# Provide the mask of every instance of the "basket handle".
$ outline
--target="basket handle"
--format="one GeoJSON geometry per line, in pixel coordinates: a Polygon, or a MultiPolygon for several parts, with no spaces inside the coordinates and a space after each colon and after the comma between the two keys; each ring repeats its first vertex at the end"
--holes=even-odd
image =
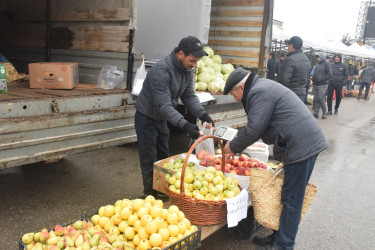
{"type": "Polygon", "coordinates": [[[225,166],[225,160],[224,149],[222,144],[219,138],[213,135],[206,135],[199,137],[195,142],[190,148],[186,155],[182,168],[181,177],[181,183],[180,194],[183,195],[184,195],[185,192],[184,187],[184,179],[186,166],[188,162],[188,160],[192,152],[199,143],[207,139],[211,138],[217,141],[221,149],[222,153],[222,160],[221,165],[222,171],[224,174],[225,166]]]}

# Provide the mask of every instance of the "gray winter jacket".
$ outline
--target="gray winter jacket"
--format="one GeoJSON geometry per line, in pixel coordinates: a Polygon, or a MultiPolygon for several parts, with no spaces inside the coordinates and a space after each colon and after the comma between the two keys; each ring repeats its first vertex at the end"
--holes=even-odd
{"type": "Polygon", "coordinates": [[[305,54],[303,53],[302,49],[298,49],[289,53],[288,53],[286,58],[282,66],[279,78],[279,82],[286,87],[292,90],[296,95],[301,96],[306,95],[306,86],[309,82],[310,72],[311,66],[309,60],[305,54]]]}
{"type": "MultiPolygon", "coordinates": [[[[249,91],[245,93],[243,99],[246,104],[244,108],[247,114],[247,124],[239,135],[230,142],[230,147],[233,153],[240,153],[247,147],[257,141],[261,138],[266,144],[274,144],[273,149],[273,154],[276,160],[280,160],[285,164],[290,164],[303,161],[314,155],[318,154],[328,147],[328,143],[318,123],[304,103],[291,91],[285,87],[273,81],[267,79],[255,77],[249,91]]],[[[251,79],[245,84],[245,90],[248,83],[251,79]]]]}
{"type": "Polygon", "coordinates": [[[332,70],[330,64],[326,62],[326,59],[323,53],[319,53],[318,56],[319,56],[321,60],[315,67],[313,78],[312,80],[314,85],[316,86],[325,85],[329,83],[329,80],[332,74],[332,70]]]}
{"type": "Polygon", "coordinates": [[[367,66],[362,72],[360,77],[361,81],[361,82],[368,83],[372,83],[370,82],[375,81],[375,68],[372,66],[367,66]]]}
{"type": "Polygon", "coordinates": [[[174,126],[182,128],[187,121],[184,118],[175,108],[177,107],[179,98],[181,98],[181,100],[192,115],[199,118],[206,112],[200,103],[199,100],[195,94],[193,86],[193,71],[185,69],[177,59],[173,50],[169,55],[162,59],[148,71],[141,91],[137,99],[135,106],[137,111],[157,121],[163,120],[167,120],[174,126]]]}

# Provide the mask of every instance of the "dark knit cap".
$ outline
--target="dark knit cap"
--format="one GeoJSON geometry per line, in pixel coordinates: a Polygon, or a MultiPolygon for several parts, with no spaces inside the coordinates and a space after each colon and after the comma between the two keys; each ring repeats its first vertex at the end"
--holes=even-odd
{"type": "Polygon", "coordinates": [[[232,88],[245,78],[245,77],[250,73],[241,67],[239,67],[232,71],[229,75],[225,84],[224,91],[224,95],[227,95],[232,89],[232,88]]]}

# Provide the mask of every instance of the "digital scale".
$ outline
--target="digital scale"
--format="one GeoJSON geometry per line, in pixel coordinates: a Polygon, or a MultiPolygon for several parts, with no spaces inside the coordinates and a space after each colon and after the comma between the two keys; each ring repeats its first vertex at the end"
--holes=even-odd
{"type": "Polygon", "coordinates": [[[230,141],[237,135],[238,131],[239,130],[227,127],[221,126],[217,128],[214,134],[217,137],[223,140],[230,141]]]}

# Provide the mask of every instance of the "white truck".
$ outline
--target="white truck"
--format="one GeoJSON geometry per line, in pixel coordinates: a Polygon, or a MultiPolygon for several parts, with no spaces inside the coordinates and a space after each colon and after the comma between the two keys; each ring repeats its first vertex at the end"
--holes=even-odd
{"type": "MultiPolygon", "coordinates": [[[[0,41],[0,52],[14,65],[18,72],[28,73],[28,63],[48,61],[55,62],[77,62],[79,66],[79,85],[71,90],[41,89],[30,89],[28,80],[8,82],[8,93],[0,93],[0,169],[8,168],[36,162],[53,160],[72,154],[134,142],[137,140],[134,128],[135,96],[131,95],[132,80],[139,65],[142,49],[134,50],[138,39],[144,41],[145,33],[139,38],[136,33],[142,34],[141,29],[140,16],[145,17],[152,1],[142,0],[80,0],[57,0],[53,1],[37,0],[13,0],[0,5],[1,19],[0,30],[2,37],[0,41]],[[95,88],[99,72],[107,64],[116,66],[125,73],[125,79],[119,88],[108,90],[95,88]]],[[[202,14],[205,18],[207,32],[199,35],[216,53],[222,56],[223,62],[238,65],[264,73],[267,51],[271,42],[273,0],[202,0],[200,4],[190,4],[189,8],[179,9],[189,15],[202,9],[202,3],[209,6],[208,14],[202,14]]],[[[218,125],[241,127],[246,123],[246,117],[240,104],[235,102],[231,96],[214,95],[215,100],[203,104],[218,125]]],[[[170,8],[171,16],[179,12],[167,3],[188,2],[181,0],[172,0],[161,3],[163,8],[170,8]]],[[[171,40],[155,29],[149,32],[149,41],[158,36],[166,40],[171,40]]],[[[180,19],[181,25],[186,25],[186,20],[180,19]]],[[[169,53],[174,47],[166,46],[169,53]]],[[[151,19],[147,25],[152,26],[151,19]]]]}

